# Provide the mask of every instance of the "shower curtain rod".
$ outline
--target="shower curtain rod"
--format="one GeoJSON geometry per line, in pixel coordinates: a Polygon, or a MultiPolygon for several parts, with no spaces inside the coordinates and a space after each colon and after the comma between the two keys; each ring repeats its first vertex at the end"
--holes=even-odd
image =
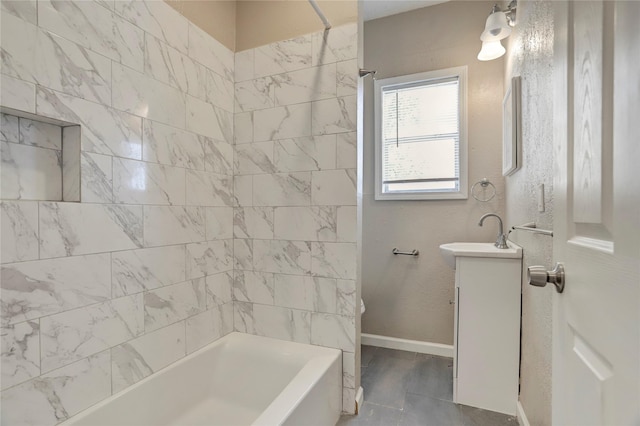
{"type": "Polygon", "coordinates": [[[322,21],[324,25],[326,30],[330,29],[331,28],[331,24],[330,23],[318,5],[316,1],[317,0],[308,0],[310,4],[313,8],[322,21]]]}

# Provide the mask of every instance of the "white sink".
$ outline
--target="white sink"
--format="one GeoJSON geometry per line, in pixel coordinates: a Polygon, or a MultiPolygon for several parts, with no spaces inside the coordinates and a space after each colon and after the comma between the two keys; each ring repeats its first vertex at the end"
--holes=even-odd
{"type": "Polygon", "coordinates": [[[440,245],[440,252],[447,264],[453,269],[455,269],[456,263],[456,257],[471,257],[494,258],[522,258],[522,249],[516,245],[509,242],[509,249],[499,249],[492,243],[455,242],[440,245]]]}

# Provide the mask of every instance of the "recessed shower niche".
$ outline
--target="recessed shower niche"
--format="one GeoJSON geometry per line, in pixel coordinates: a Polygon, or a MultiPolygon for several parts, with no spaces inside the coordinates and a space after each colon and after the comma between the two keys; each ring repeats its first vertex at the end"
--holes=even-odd
{"type": "Polygon", "coordinates": [[[29,114],[24,114],[2,111],[0,115],[1,184],[0,197],[4,200],[65,201],[80,202],[80,126],[49,119],[29,114]]]}

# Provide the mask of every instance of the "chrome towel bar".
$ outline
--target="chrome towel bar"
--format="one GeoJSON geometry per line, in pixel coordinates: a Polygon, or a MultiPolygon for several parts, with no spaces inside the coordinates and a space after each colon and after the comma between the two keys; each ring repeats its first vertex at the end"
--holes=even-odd
{"type": "Polygon", "coordinates": [[[393,248],[392,253],[395,255],[400,255],[417,256],[419,255],[419,251],[415,249],[409,252],[402,252],[397,249],[398,248],[393,248]]]}
{"type": "Polygon", "coordinates": [[[549,236],[553,237],[553,231],[539,228],[538,229],[535,223],[528,223],[528,224],[512,226],[512,230],[520,230],[549,236]]]}

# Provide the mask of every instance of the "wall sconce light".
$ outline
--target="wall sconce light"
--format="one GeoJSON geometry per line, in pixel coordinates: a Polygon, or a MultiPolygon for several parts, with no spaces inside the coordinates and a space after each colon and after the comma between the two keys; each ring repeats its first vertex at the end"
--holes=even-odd
{"type": "Polygon", "coordinates": [[[515,26],[517,0],[512,0],[503,12],[497,4],[494,5],[491,13],[486,21],[485,28],[480,38],[482,42],[482,46],[481,50],[477,56],[478,60],[485,61],[496,59],[503,55],[506,51],[500,42],[511,34],[511,27],[515,26]]]}

